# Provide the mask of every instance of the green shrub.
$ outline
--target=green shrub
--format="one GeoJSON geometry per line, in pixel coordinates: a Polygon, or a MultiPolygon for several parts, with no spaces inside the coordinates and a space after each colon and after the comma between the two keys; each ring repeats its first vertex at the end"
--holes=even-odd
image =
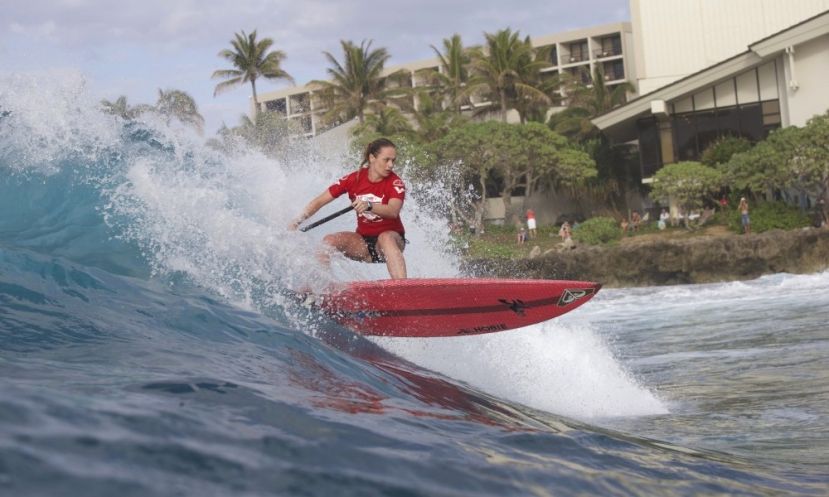
{"type": "Polygon", "coordinates": [[[621,238],[622,233],[617,221],[609,217],[595,217],[588,220],[578,226],[573,232],[573,238],[578,242],[593,245],[597,245],[609,243],[617,241],[621,238]]]}
{"type": "MultiPolygon", "coordinates": [[[[809,215],[796,207],[788,205],[782,202],[762,202],[750,207],[750,215],[751,229],[752,233],[759,233],[774,229],[781,229],[785,230],[794,229],[810,226],[811,222],[809,215]]],[[[735,208],[731,212],[726,214],[728,218],[728,227],[736,233],[742,233],[741,218],[739,211],[735,208]]]]}
{"type": "Polygon", "coordinates": [[[752,143],[745,138],[732,136],[726,137],[722,137],[707,147],[703,152],[700,161],[704,164],[710,167],[714,167],[718,165],[727,163],[734,154],[745,152],[752,148],[752,143]]]}

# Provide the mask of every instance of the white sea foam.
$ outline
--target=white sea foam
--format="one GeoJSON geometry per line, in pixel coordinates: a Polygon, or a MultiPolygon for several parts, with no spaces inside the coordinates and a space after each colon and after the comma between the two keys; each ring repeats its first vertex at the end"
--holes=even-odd
{"type": "Polygon", "coordinates": [[[0,77],[0,112],[8,114],[0,118],[0,133],[4,137],[0,146],[0,164],[17,172],[49,174],[57,172],[61,160],[71,157],[96,161],[99,153],[119,142],[120,136],[115,117],[102,115],[99,110],[99,101],[87,91],[85,78],[78,71],[66,70],[54,70],[27,74],[12,74],[0,77]]]}
{"type": "Polygon", "coordinates": [[[538,409],[580,419],[622,416],[636,416],[668,413],[665,404],[628,374],[601,338],[586,324],[573,320],[566,323],[552,321],[508,332],[469,337],[422,340],[416,339],[372,338],[376,343],[417,364],[463,382],[488,393],[538,409]]]}
{"type": "MultiPolygon", "coordinates": [[[[314,255],[320,244],[322,236],[333,231],[352,231],[355,223],[353,214],[347,214],[307,233],[287,231],[287,225],[309,201],[351,167],[338,164],[318,162],[309,150],[303,156],[277,161],[252,153],[229,158],[221,158],[194,164],[165,162],[163,158],[136,157],[127,172],[125,180],[113,194],[113,209],[129,218],[127,235],[145,244],[156,269],[160,271],[185,271],[198,282],[228,297],[239,294],[240,284],[248,280],[251,292],[264,282],[281,286],[310,286],[322,289],[332,280],[317,263],[314,255]]],[[[430,241],[436,237],[447,237],[446,223],[433,217],[409,215],[419,210],[418,199],[413,197],[408,200],[403,214],[410,246],[406,254],[411,277],[444,276],[458,273],[453,258],[430,241]]],[[[387,278],[386,266],[360,264],[335,256],[333,263],[333,279],[344,280],[387,278]]],[[[318,214],[315,219],[349,204],[347,199],[337,199],[318,214]]]]}

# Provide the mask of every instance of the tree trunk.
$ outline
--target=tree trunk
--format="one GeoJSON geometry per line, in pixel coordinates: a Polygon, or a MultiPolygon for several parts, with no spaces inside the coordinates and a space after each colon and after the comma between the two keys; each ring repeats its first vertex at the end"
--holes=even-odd
{"type": "Polygon", "coordinates": [[[251,79],[253,100],[254,102],[254,121],[255,123],[260,111],[257,93],[256,89],[255,78],[251,79]]]}
{"type": "Polygon", "coordinates": [[[504,205],[504,209],[505,213],[504,216],[505,224],[512,221],[513,215],[512,209],[511,194],[511,190],[507,188],[502,191],[501,197],[504,205]]]}
{"type": "Polygon", "coordinates": [[[512,193],[517,186],[517,179],[513,173],[512,166],[504,167],[503,173],[504,185],[501,195],[504,204],[505,212],[505,221],[509,220],[511,221],[514,213],[513,212],[511,199],[512,197],[512,193]]]}
{"type": "Polygon", "coordinates": [[[483,233],[483,219],[485,208],[485,199],[480,200],[475,207],[474,220],[474,225],[476,237],[483,233]]]}

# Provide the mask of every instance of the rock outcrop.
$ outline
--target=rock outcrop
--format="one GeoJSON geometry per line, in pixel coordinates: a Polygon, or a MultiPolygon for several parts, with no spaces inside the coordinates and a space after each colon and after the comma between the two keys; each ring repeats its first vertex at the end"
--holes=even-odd
{"type": "Polygon", "coordinates": [[[579,246],[571,250],[547,253],[531,259],[513,260],[481,260],[469,261],[467,271],[475,276],[541,278],[598,281],[609,287],[623,287],[716,282],[751,279],[767,274],[783,272],[801,274],[818,272],[829,268],[829,229],[805,229],[789,231],[776,230],[760,234],[704,236],[682,239],[644,239],[638,242],[635,236],[618,245],[603,247],[579,246]]]}

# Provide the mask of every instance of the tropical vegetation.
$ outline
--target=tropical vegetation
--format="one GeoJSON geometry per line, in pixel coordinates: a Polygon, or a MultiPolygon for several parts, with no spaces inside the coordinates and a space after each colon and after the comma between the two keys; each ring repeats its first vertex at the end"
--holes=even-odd
{"type": "Polygon", "coordinates": [[[790,189],[803,196],[826,200],[829,193],[829,112],[822,115],[815,116],[802,128],[793,126],[777,130],[771,133],[768,138],[746,151],[734,154],[729,161],[720,166],[728,183],[740,190],[760,192],[790,189]]]}
{"type": "MultiPolygon", "coordinates": [[[[788,230],[802,228],[812,225],[812,218],[800,208],[778,201],[761,201],[754,204],[751,208],[751,229],[753,233],[761,233],[775,229],[788,230]]],[[[723,212],[722,221],[732,233],[743,233],[739,211],[735,209],[723,212]]]]}
{"type": "Polygon", "coordinates": [[[281,67],[286,55],[282,50],[271,50],[274,41],[270,38],[257,39],[257,31],[255,30],[248,34],[243,31],[235,34],[235,38],[231,42],[232,49],[222,49],[218,55],[228,61],[233,67],[229,69],[221,69],[213,72],[212,78],[225,80],[215,86],[214,96],[222,92],[249,82],[251,85],[255,114],[260,113],[256,82],[258,78],[287,80],[293,83],[293,78],[281,67]]]}
{"type": "Polygon", "coordinates": [[[195,127],[200,133],[203,131],[204,119],[199,112],[195,101],[190,95],[183,91],[174,89],[168,90],[158,89],[158,98],[155,107],[155,111],[166,119],[168,126],[175,118],[183,123],[195,127]]]}
{"type": "Polygon", "coordinates": [[[472,50],[471,64],[474,74],[469,84],[471,91],[480,95],[485,100],[496,103],[501,120],[507,123],[507,114],[510,109],[518,111],[520,120],[523,124],[527,119],[528,103],[549,107],[553,99],[538,86],[540,70],[549,65],[538,58],[528,36],[521,40],[519,32],[512,32],[509,28],[492,33],[485,33],[486,42],[484,47],[476,47],[472,50]]]}
{"type": "Polygon", "coordinates": [[[479,229],[482,223],[483,207],[489,191],[500,191],[504,203],[507,219],[512,219],[516,213],[512,207],[511,197],[516,189],[520,188],[527,194],[537,190],[543,185],[553,191],[559,187],[575,187],[596,174],[594,161],[586,154],[575,148],[564,138],[538,122],[524,125],[509,124],[495,121],[469,123],[453,129],[444,137],[428,146],[435,158],[427,164],[433,169],[451,162],[461,168],[455,189],[459,191],[466,185],[477,183],[474,202],[471,210],[462,203],[452,204],[452,216],[479,229]]]}
{"type": "Polygon", "coordinates": [[[158,98],[155,105],[141,104],[130,106],[126,96],[119,96],[116,100],[112,101],[105,99],[101,100],[101,109],[106,113],[115,115],[125,120],[134,120],[145,114],[152,114],[162,117],[168,125],[175,120],[196,129],[199,133],[203,133],[204,120],[193,97],[181,90],[173,89],[166,90],[158,89],[158,98]]]}
{"type": "Polygon", "coordinates": [[[390,85],[395,79],[395,75],[384,77],[384,65],[390,57],[385,48],[371,49],[372,42],[364,40],[359,46],[350,41],[342,40],[341,44],[343,52],[342,62],[329,52],[324,52],[325,57],[331,65],[327,70],[330,80],[314,80],[310,84],[320,87],[319,96],[327,110],[322,118],[327,122],[342,123],[356,117],[360,123],[364,123],[367,112],[371,110],[380,111],[385,107],[387,100],[393,97],[394,88],[390,85]]]}
{"type": "MultiPolygon", "coordinates": [[[[723,183],[722,172],[698,162],[686,161],[667,165],[660,169],[655,175],[651,194],[653,198],[668,205],[670,199],[674,200],[684,214],[689,214],[694,211],[700,211],[707,202],[713,206],[717,201],[716,194],[722,189],[723,183]]],[[[688,220],[687,216],[683,219],[688,220]]]]}
{"type": "MultiPolygon", "coordinates": [[[[682,162],[662,167],[649,186],[642,185],[636,148],[613,145],[590,120],[624,103],[634,89],[629,83],[607,85],[601,64],[596,64],[593,74],[549,70],[551,53],[531,45],[530,38],[508,28],[485,34],[484,46],[467,46],[457,33],[430,47],[438,59],[438,69],[424,69],[413,73],[391,72],[385,67],[391,56],[384,47],[373,47],[373,40],[341,41],[341,55],[324,52],[328,79],[312,81],[311,105],[321,112],[322,128],[355,119],[352,144],[355,157],[364,144],[382,135],[397,142],[407,173],[416,183],[443,183],[456,201],[433,203],[453,224],[467,226],[477,233],[493,230],[482,223],[487,199],[501,198],[507,221],[518,221],[524,206],[513,205],[513,197],[542,193],[585,200],[596,207],[593,220],[583,223],[573,236],[584,243],[607,243],[622,235],[617,221],[629,213],[629,192],[637,190],[665,207],[671,203],[687,214],[714,205],[724,196],[751,198],[754,232],[777,226],[798,226],[804,223],[803,204],[797,216],[782,204],[761,202],[766,198],[816,198],[829,199],[829,113],[813,118],[807,125],[776,130],[758,144],[738,136],[722,136],[703,152],[699,162],[682,162]]],[[[282,67],[287,54],[275,49],[272,38],[258,38],[257,31],[236,33],[230,48],[218,52],[233,68],[214,71],[212,77],[224,80],[215,86],[215,94],[250,82],[256,111],[251,117],[243,116],[235,127],[223,126],[208,145],[228,153],[242,152],[252,147],[276,158],[305,131],[279,112],[261,112],[256,83],[262,79],[294,81],[282,67]]],[[[131,120],[148,111],[199,129],[204,123],[192,98],[178,90],[160,90],[155,105],[130,105],[125,97],[101,102],[104,111],[131,120]]],[[[710,220],[727,225],[735,224],[735,208],[710,220]]]]}
{"type": "Polygon", "coordinates": [[[469,50],[465,48],[459,34],[455,34],[450,38],[443,39],[443,52],[433,45],[430,46],[436,54],[440,62],[440,71],[432,71],[431,78],[433,85],[431,89],[444,101],[446,109],[451,109],[455,114],[460,114],[464,106],[470,105],[470,68],[471,58],[469,50]]]}
{"type": "Polygon", "coordinates": [[[225,124],[217,131],[217,136],[208,140],[207,145],[212,148],[230,155],[243,154],[252,149],[257,150],[270,158],[281,159],[286,151],[301,134],[298,124],[273,113],[264,112],[255,114],[253,119],[246,115],[241,115],[237,126],[229,127],[225,124]]]}
{"type": "Polygon", "coordinates": [[[622,232],[619,228],[618,223],[614,218],[603,216],[599,216],[586,220],[585,222],[578,225],[577,229],[573,230],[573,237],[576,242],[591,245],[599,245],[606,244],[618,241],[622,236],[622,232]]]}

